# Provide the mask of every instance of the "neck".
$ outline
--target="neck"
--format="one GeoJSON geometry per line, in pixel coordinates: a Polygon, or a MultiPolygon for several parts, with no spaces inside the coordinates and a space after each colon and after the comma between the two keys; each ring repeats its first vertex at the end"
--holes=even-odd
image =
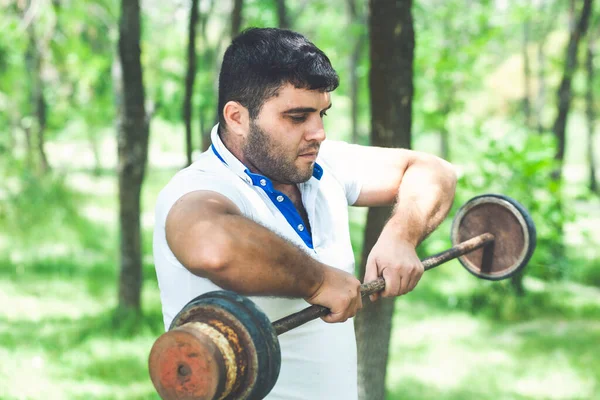
{"type": "MultiPolygon", "coordinates": [[[[232,135],[225,132],[223,133],[219,133],[219,136],[223,144],[227,149],[232,154],[241,162],[247,166],[246,160],[243,156],[242,147],[240,143],[232,138],[232,135]]],[[[251,168],[252,173],[253,172],[251,168]]]]}

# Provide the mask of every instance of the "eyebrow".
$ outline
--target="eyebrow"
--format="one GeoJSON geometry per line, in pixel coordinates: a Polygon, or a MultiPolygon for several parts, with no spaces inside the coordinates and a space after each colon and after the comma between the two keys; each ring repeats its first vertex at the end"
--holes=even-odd
{"type": "MultiPolygon", "coordinates": [[[[292,108],[284,111],[283,114],[294,114],[307,113],[319,111],[317,109],[309,107],[295,107],[297,108],[292,108]]],[[[329,110],[332,106],[331,102],[328,107],[326,107],[323,111],[329,110]]]]}

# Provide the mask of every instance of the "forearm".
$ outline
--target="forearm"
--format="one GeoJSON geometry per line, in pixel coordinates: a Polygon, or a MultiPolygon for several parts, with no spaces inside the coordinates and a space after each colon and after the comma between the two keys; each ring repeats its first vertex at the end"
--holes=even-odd
{"type": "Polygon", "coordinates": [[[454,197],[456,182],[454,170],[450,164],[440,159],[432,158],[428,160],[419,160],[409,166],[406,170],[399,187],[396,203],[391,217],[381,235],[389,235],[398,240],[403,240],[416,246],[430,234],[444,219],[450,210],[454,197]]]}
{"type": "Polygon", "coordinates": [[[264,227],[240,215],[228,214],[217,217],[209,223],[199,223],[197,233],[198,245],[211,250],[198,252],[195,258],[188,261],[187,267],[191,272],[209,279],[221,287],[246,295],[270,295],[306,298],[312,296],[323,280],[324,269],[328,267],[313,258],[298,247],[264,227]]]}

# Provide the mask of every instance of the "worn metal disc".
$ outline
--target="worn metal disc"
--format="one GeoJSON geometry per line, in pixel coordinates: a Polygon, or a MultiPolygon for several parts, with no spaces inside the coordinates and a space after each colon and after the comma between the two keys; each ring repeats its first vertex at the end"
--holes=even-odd
{"type": "Polygon", "coordinates": [[[216,291],[201,295],[189,302],[173,319],[169,331],[159,338],[153,347],[149,362],[151,376],[157,391],[168,389],[179,394],[174,397],[162,397],[166,400],[196,399],[190,388],[203,393],[214,387],[214,396],[209,399],[262,399],[271,391],[277,380],[280,371],[281,357],[279,343],[273,327],[265,314],[250,300],[231,291],[216,291]],[[196,360],[199,354],[202,358],[215,349],[218,351],[210,368],[196,360]],[[201,351],[175,352],[172,347],[177,346],[201,351]],[[182,335],[179,330],[193,330],[193,334],[182,335]],[[223,368],[211,367],[219,362],[223,363],[223,368]],[[153,353],[169,355],[170,359],[166,356],[158,357],[153,353]],[[173,337],[167,342],[162,337],[173,337]],[[178,380],[169,377],[177,374],[178,380]],[[181,369],[188,374],[181,376],[181,369]],[[171,365],[170,369],[165,369],[164,365],[171,365]],[[163,366],[156,365],[159,361],[163,366]],[[159,346],[161,339],[163,344],[159,346]]]}
{"type": "Polygon", "coordinates": [[[493,234],[495,238],[493,243],[460,257],[459,261],[470,272],[480,278],[491,280],[500,280],[510,277],[526,266],[534,251],[536,244],[536,230],[532,219],[524,207],[512,198],[503,195],[491,194],[486,194],[471,199],[460,208],[453,221],[451,233],[451,240],[454,245],[486,232],[493,234]]]}
{"type": "Polygon", "coordinates": [[[222,352],[211,336],[205,332],[187,325],[184,325],[160,336],[154,344],[149,357],[149,369],[151,379],[157,391],[162,399],[167,400],[178,399],[209,400],[220,398],[225,389],[227,370],[222,352]]]}

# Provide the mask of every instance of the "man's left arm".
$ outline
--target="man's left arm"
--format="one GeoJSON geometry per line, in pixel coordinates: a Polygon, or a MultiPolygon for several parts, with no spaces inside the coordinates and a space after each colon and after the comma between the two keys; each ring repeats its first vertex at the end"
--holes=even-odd
{"type": "MultiPolygon", "coordinates": [[[[356,151],[361,153],[354,156],[364,161],[363,184],[354,206],[372,206],[394,205],[392,214],[382,231],[367,260],[365,282],[374,280],[381,276],[386,280],[386,289],[380,294],[385,297],[399,296],[408,293],[416,286],[424,271],[423,266],[414,248],[442,222],[450,210],[454,197],[456,182],[456,176],[453,166],[449,163],[432,155],[411,150],[355,146],[356,151]]],[[[373,295],[370,300],[376,300],[380,295],[373,295]]]]}

